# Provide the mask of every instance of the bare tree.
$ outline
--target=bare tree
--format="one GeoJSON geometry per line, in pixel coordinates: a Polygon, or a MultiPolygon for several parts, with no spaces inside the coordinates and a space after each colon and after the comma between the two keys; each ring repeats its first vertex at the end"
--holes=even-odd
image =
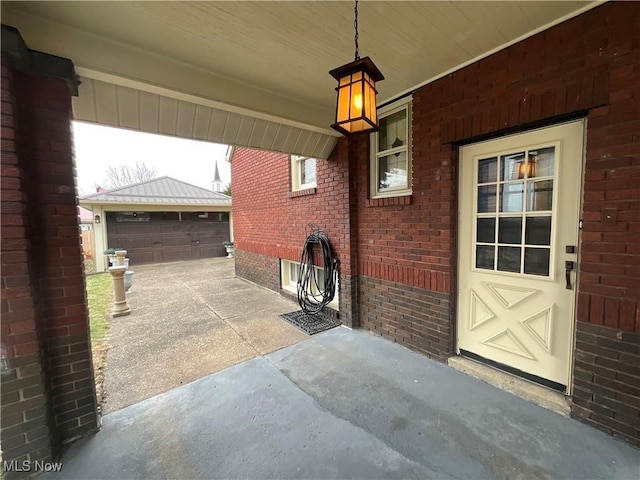
{"type": "Polygon", "coordinates": [[[147,166],[144,162],[137,161],[134,165],[125,165],[109,166],[106,171],[106,178],[105,183],[108,188],[114,188],[154,179],[158,173],[156,168],[147,166]]]}

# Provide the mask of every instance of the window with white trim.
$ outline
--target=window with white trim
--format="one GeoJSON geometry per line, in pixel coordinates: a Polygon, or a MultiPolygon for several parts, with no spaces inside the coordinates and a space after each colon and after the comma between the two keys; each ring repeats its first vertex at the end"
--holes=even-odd
{"type": "MultiPolygon", "coordinates": [[[[281,262],[281,288],[289,292],[297,295],[297,283],[299,276],[300,263],[282,259],[281,262]]],[[[339,310],[339,295],[338,272],[336,268],[335,273],[334,283],[336,286],[336,290],[334,298],[328,305],[332,309],[339,310]]],[[[318,287],[323,290],[325,281],[324,276],[324,270],[320,267],[314,267],[316,273],[316,277],[318,281],[318,287]]],[[[318,294],[319,293],[313,284],[314,294],[318,294]]]]}
{"type": "Polygon", "coordinates": [[[292,191],[304,190],[316,187],[316,159],[302,156],[291,155],[291,167],[292,191]]]}
{"type": "Polygon", "coordinates": [[[370,171],[371,191],[371,198],[375,198],[408,195],[412,194],[411,127],[411,105],[412,97],[407,97],[378,110],[379,131],[370,135],[371,147],[371,166],[370,171]]]}

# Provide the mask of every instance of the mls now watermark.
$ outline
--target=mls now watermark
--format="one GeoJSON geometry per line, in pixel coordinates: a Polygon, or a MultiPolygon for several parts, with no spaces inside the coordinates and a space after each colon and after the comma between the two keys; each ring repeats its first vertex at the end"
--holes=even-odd
{"type": "Polygon", "coordinates": [[[47,462],[39,460],[33,461],[25,460],[20,462],[16,460],[8,461],[4,460],[2,464],[3,470],[5,472],[31,472],[35,473],[50,472],[59,472],[62,468],[62,462],[47,462]]]}

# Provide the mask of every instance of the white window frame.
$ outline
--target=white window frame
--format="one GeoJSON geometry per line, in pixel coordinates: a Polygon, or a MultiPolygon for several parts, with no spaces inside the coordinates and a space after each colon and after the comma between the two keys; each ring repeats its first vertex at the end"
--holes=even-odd
{"type": "Polygon", "coordinates": [[[317,184],[317,159],[311,157],[303,156],[291,155],[291,181],[292,191],[296,191],[308,189],[312,188],[316,188],[317,184]],[[301,183],[303,169],[304,168],[300,166],[307,160],[314,160],[315,164],[316,172],[316,181],[312,182],[305,183],[301,183]]]}
{"type": "MultiPolygon", "coordinates": [[[[281,288],[286,291],[291,293],[297,296],[297,283],[299,266],[300,266],[299,262],[295,262],[283,259],[281,259],[281,288]]],[[[334,298],[327,306],[335,310],[339,310],[339,285],[337,276],[338,274],[337,269],[335,272],[336,278],[335,280],[336,290],[334,298]]],[[[316,274],[322,275],[324,272],[322,268],[315,266],[316,274]]]]}
{"type": "Polygon", "coordinates": [[[412,194],[412,96],[408,96],[397,101],[378,110],[378,121],[383,118],[403,110],[406,110],[406,135],[407,141],[405,146],[390,149],[380,152],[378,150],[378,132],[374,132],[370,136],[370,198],[381,198],[403,196],[412,194]],[[387,188],[380,191],[379,167],[379,158],[406,150],[407,166],[407,187],[387,188]]]}

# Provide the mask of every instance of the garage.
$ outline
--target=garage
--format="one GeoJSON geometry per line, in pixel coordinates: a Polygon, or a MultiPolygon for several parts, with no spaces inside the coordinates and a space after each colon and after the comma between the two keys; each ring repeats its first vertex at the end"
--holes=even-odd
{"type": "Polygon", "coordinates": [[[226,256],[223,242],[232,240],[231,197],[220,192],[204,189],[170,177],[161,177],[155,179],[109,190],[103,190],[80,198],[80,205],[92,211],[95,235],[96,269],[100,271],[108,268],[106,257],[99,253],[111,248],[125,249],[131,265],[189,260],[226,256]]]}
{"type": "Polygon", "coordinates": [[[154,263],[207,258],[226,255],[222,242],[229,239],[229,214],[225,212],[107,212],[108,248],[115,247],[127,250],[131,264],[154,263]]]}

